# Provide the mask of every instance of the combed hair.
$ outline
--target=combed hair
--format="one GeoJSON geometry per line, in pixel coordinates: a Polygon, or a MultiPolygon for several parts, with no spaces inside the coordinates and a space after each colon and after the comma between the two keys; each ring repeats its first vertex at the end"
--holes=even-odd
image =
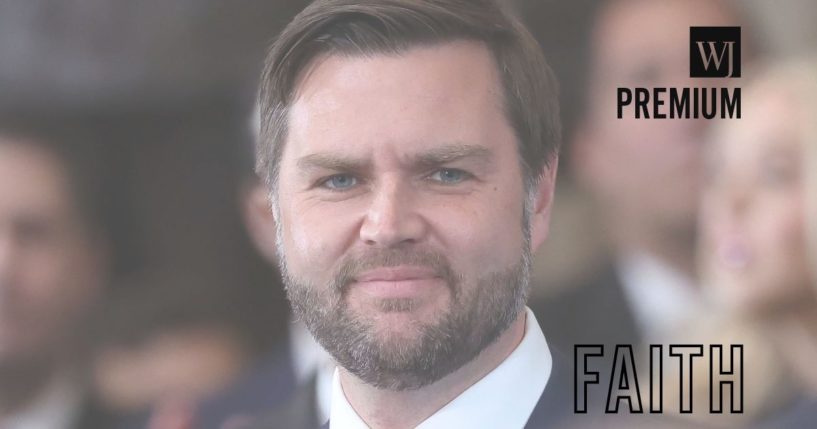
{"type": "Polygon", "coordinates": [[[518,139],[519,155],[526,185],[530,189],[557,153],[561,139],[557,83],[538,43],[519,20],[500,4],[492,0],[318,0],[311,4],[291,21],[270,48],[262,74],[259,98],[261,133],[257,143],[256,170],[276,195],[280,159],[287,136],[287,122],[288,110],[298,91],[299,78],[307,67],[319,56],[329,54],[364,56],[379,54],[398,55],[412,48],[430,46],[462,40],[482,43],[490,50],[496,62],[503,87],[505,113],[518,139]]]}

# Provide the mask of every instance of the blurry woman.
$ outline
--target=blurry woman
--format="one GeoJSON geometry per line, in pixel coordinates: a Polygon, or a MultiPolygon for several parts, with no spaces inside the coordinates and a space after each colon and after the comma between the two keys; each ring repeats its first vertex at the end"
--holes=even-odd
{"type": "MultiPolygon", "coordinates": [[[[817,193],[817,180],[810,177],[817,172],[816,140],[813,129],[817,114],[817,62],[812,60],[793,63],[763,73],[743,92],[743,119],[723,122],[716,132],[710,158],[709,179],[702,208],[702,248],[701,257],[705,286],[721,312],[733,317],[763,336],[767,350],[756,353],[775,352],[775,365],[788,375],[786,389],[793,400],[788,402],[788,407],[817,398],[817,289],[807,246],[807,230],[817,223],[817,218],[807,219],[817,193]]],[[[780,373],[771,380],[759,380],[756,374],[747,371],[745,388],[748,395],[762,393],[758,406],[768,405],[781,398],[780,373]]],[[[756,351],[746,347],[743,365],[750,367],[756,351]]]]}

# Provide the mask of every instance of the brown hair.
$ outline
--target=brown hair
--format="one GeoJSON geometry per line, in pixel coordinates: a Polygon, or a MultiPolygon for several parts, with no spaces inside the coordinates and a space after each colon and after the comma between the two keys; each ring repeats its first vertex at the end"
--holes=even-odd
{"type": "Polygon", "coordinates": [[[297,92],[298,79],[302,71],[319,55],[333,53],[346,55],[399,54],[413,47],[434,45],[457,40],[470,40],[485,44],[493,54],[503,84],[505,112],[518,140],[520,160],[526,185],[530,188],[558,151],[561,135],[556,79],[545,59],[537,42],[520,21],[494,0],[317,0],[296,16],[282,32],[269,51],[262,76],[259,98],[261,117],[261,134],[258,142],[256,170],[276,192],[280,158],[287,133],[287,119],[288,109],[297,92]]]}
{"type": "Polygon", "coordinates": [[[56,161],[71,193],[71,200],[80,215],[84,226],[88,227],[89,232],[100,233],[104,236],[110,235],[112,219],[113,190],[109,189],[113,166],[109,164],[114,154],[105,140],[106,136],[105,131],[98,123],[99,119],[92,115],[39,112],[24,112],[0,112],[0,144],[14,144],[33,148],[46,153],[56,161]]]}

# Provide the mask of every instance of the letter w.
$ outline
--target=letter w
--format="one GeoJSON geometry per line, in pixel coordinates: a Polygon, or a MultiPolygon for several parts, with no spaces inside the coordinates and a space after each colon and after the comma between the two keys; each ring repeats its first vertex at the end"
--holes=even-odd
{"type": "Polygon", "coordinates": [[[736,42],[725,42],[719,56],[716,47],[716,42],[712,41],[706,42],[696,41],[705,69],[709,70],[710,65],[713,61],[716,69],[720,70],[724,58],[726,54],[727,48],[729,51],[729,72],[725,77],[731,77],[733,72],[732,61],[733,49],[732,45],[736,42]],[[709,47],[709,52],[703,47],[705,42],[709,47]]]}

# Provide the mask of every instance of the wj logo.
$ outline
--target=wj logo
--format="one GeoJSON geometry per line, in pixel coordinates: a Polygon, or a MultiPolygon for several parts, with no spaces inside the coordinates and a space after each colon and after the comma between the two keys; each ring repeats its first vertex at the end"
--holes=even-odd
{"type": "Polygon", "coordinates": [[[708,78],[741,77],[741,27],[690,27],[690,77],[697,78],[708,78]]]}

